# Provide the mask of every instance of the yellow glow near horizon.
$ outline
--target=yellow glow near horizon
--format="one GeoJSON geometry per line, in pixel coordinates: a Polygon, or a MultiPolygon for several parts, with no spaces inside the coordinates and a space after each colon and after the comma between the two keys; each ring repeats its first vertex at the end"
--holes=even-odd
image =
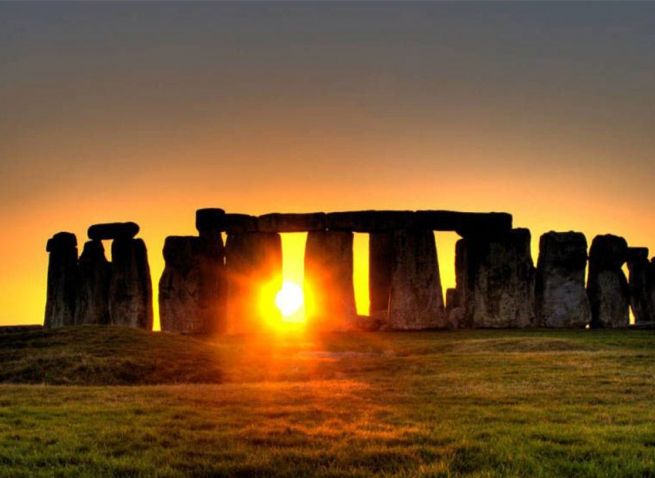
{"type": "Polygon", "coordinates": [[[302,288],[296,283],[288,281],[284,281],[282,288],[278,292],[275,297],[275,303],[282,314],[284,321],[291,321],[304,305],[304,298],[302,288]]]}

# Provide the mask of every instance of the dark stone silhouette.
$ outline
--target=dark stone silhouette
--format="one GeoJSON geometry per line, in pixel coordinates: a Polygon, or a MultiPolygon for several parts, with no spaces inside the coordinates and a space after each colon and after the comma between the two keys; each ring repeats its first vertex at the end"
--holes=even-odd
{"type": "Polygon", "coordinates": [[[225,229],[225,210],[218,208],[205,208],[196,210],[196,228],[201,236],[213,236],[220,235],[220,232],[225,229]]]}
{"type": "Polygon", "coordinates": [[[111,265],[107,260],[102,242],[94,240],[86,242],[78,263],[79,278],[75,316],[75,324],[109,324],[109,291],[111,276],[111,265]]]}
{"type": "Polygon", "coordinates": [[[77,269],[77,263],[78,253],[76,235],[66,232],[61,232],[54,235],[47,243],[46,250],[49,254],[49,260],[47,280],[46,307],[44,324],[45,328],[53,328],[74,325],[74,316],[78,282],[77,269]]]}
{"type": "Polygon", "coordinates": [[[140,328],[151,330],[153,323],[152,294],[152,286],[146,247],[142,239],[121,239],[113,240],[112,247],[112,260],[111,277],[109,291],[109,308],[110,324],[140,328]]]}
{"type": "Polygon", "coordinates": [[[626,278],[621,268],[627,258],[627,244],[624,238],[608,234],[596,236],[592,242],[589,255],[589,270],[587,287],[591,308],[592,316],[591,327],[596,328],[614,328],[627,326],[629,322],[629,290],[626,278]]]}
{"type": "Polygon", "coordinates": [[[228,234],[225,253],[226,257],[228,307],[227,308],[227,330],[231,333],[243,333],[260,331],[262,323],[262,314],[260,310],[260,298],[263,286],[268,286],[275,291],[279,290],[282,284],[282,250],[280,234],[274,233],[246,232],[228,234]]]}
{"type": "Polygon", "coordinates": [[[414,223],[416,227],[428,229],[435,231],[456,231],[461,237],[482,236],[486,237],[508,233],[512,228],[512,216],[507,213],[474,213],[447,211],[440,211],[425,210],[421,211],[417,211],[414,216],[414,223]]]}
{"type": "Polygon", "coordinates": [[[393,258],[387,327],[394,330],[415,330],[435,328],[444,328],[449,325],[445,315],[434,234],[431,230],[417,229],[402,229],[392,232],[393,258]]]}
{"type": "Polygon", "coordinates": [[[224,219],[224,231],[233,234],[239,233],[256,232],[258,231],[257,217],[244,214],[225,214],[224,219]]]}
{"type": "Polygon", "coordinates": [[[381,319],[385,322],[387,317],[391,287],[391,277],[394,260],[393,237],[393,233],[389,232],[376,232],[369,235],[369,302],[370,300],[369,312],[370,316],[381,319]]]}
{"type": "Polygon", "coordinates": [[[123,223],[108,223],[92,225],[88,229],[88,235],[89,239],[97,241],[103,240],[120,239],[130,239],[136,236],[139,231],[139,226],[133,222],[127,222],[123,223]]]}
{"type": "Polygon", "coordinates": [[[162,331],[171,331],[189,334],[211,334],[225,331],[226,325],[225,309],[226,303],[226,290],[224,264],[224,248],[220,235],[213,240],[202,237],[189,237],[171,236],[166,238],[163,253],[166,265],[159,283],[159,306],[161,327],[162,331]]]}
{"type": "Polygon", "coordinates": [[[463,239],[457,242],[456,256],[457,299],[466,311],[466,326],[488,328],[504,328],[525,327],[534,326],[534,290],[535,272],[530,251],[530,232],[526,229],[514,229],[507,233],[492,237],[475,237],[463,239]]]}
{"type": "Polygon", "coordinates": [[[652,278],[650,275],[651,264],[648,258],[648,248],[628,248],[627,255],[627,264],[629,272],[629,278],[630,304],[637,324],[655,321],[655,311],[651,295],[653,289],[652,278]]]}
{"type": "Polygon", "coordinates": [[[564,328],[583,328],[591,322],[591,310],[585,287],[585,272],[587,260],[587,244],[585,236],[578,232],[551,232],[541,235],[540,242],[540,250],[537,268],[535,301],[538,324],[543,327],[564,328]]]}
{"type": "Polygon", "coordinates": [[[353,233],[345,231],[315,231],[308,233],[305,251],[304,266],[304,273],[305,289],[310,291],[309,296],[313,298],[313,308],[307,311],[309,323],[316,329],[345,330],[357,327],[353,279],[353,233]]]}
{"type": "Polygon", "coordinates": [[[257,222],[259,232],[268,232],[287,233],[298,232],[321,231],[326,229],[326,217],[325,213],[312,213],[290,214],[273,213],[259,216],[257,222]]]}
{"type": "Polygon", "coordinates": [[[411,211],[370,211],[339,212],[329,213],[326,216],[326,226],[328,230],[336,231],[357,232],[368,233],[390,231],[411,226],[413,222],[414,213],[411,211]]]}

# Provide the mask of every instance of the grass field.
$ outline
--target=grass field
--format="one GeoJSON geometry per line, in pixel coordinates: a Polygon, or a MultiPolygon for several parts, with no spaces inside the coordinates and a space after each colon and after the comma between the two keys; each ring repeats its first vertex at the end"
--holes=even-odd
{"type": "Polygon", "coordinates": [[[527,476],[655,476],[655,332],[649,331],[467,331],[423,333],[376,333],[314,337],[231,338],[212,343],[196,339],[113,328],[87,327],[50,332],[34,331],[0,333],[0,476],[527,476]]]}

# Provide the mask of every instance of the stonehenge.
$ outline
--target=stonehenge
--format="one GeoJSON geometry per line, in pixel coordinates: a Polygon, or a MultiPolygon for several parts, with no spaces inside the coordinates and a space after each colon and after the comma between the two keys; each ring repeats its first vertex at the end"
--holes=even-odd
{"type": "Polygon", "coordinates": [[[591,312],[589,300],[585,287],[585,272],[587,260],[587,242],[585,236],[578,232],[556,232],[552,231],[542,235],[540,239],[535,292],[536,300],[536,314],[539,326],[553,328],[583,328],[591,322],[591,312]]]}
{"type": "MultiPolygon", "coordinates": [[[[532,262],[530,230],[514,227],[511,214],[500,212],[482,213],[436,210],[356,211],[253,215],[227,212],[219,208],[197,209],[195,220],[196,236],[167,236],[163,247],[164,269],[157,285],[161,331],[201,335],[263,331],[266,321],[280,314],[273,305],[275,295],[282,285],[282,233],[305,232],[304,280],[306,327],[321,331],[374,330],[413,330],[455,328],[607,328],[628,327],[631,309],[637,325],[655,323],[655,257],[649,261],[647,248],[629,247],[625,239],[610,234],[595,236],[588,251],[586,237],[580,232],[547,232],[540,237],[537,266],[532,262]],[[353,233],[368,234],[369,316],[357,316],[353,278],[353,233]],[[434,231],[453,231],[459,235],[455,253],[455,287],[443,292],[434,231]],[[629,281],[621,268],[626,264],[629,272],[629,281]]],[[[151,330],[153,326],[152,285],[146,247],[135,222],[92,224],[79,259],[75,234],[59,232],[48,241],[48,276],[44,325],[50,328],[74,325],[118,325],[151,330]],[[106,259],[103,241],[111,241],[111,261],[106,259]]]]}
{"type": "Polygon", "coordinates": [[[140,239],[133,239],[140,229],[135,223],[109,223],[93,225],[88,230],[89,241],[85,243],[82,254],[78,260],[76,236],[66,232],[55,234],[48,242],[47,250],[50,254],[49,259],[45,327],[52,328],[73,325],[99,324],[104,325],[118,325],[152,330],[153,323],[152,290],[150,273],[145,243],[140,239]],[[112,239],[112,262],[107,261],[102,240],[112,239]]]}
{"type": "Polygon", "coordinates": [[[611,234],[597,236],[593,239],[589,253],[589,269],[587,289],[589,297],[592,317],[591,322],[592,328],[616,328],[628,326],[629,321],[629,313],[630,295],[627,280],[622,270],[623,264],[627,261],[628,247],[625,239],[611,234]]]}

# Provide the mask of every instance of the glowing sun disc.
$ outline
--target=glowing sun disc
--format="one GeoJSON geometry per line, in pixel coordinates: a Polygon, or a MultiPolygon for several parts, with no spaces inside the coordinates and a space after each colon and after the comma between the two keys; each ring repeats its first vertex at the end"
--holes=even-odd
{"type": "Polygon", "coordinates": [[[285,281],[280,291],[275,295],[275,303],[278,308],[284,317],[288,317],[299,311],[303,304],[303,291],[296,283],[285,281]]]}

